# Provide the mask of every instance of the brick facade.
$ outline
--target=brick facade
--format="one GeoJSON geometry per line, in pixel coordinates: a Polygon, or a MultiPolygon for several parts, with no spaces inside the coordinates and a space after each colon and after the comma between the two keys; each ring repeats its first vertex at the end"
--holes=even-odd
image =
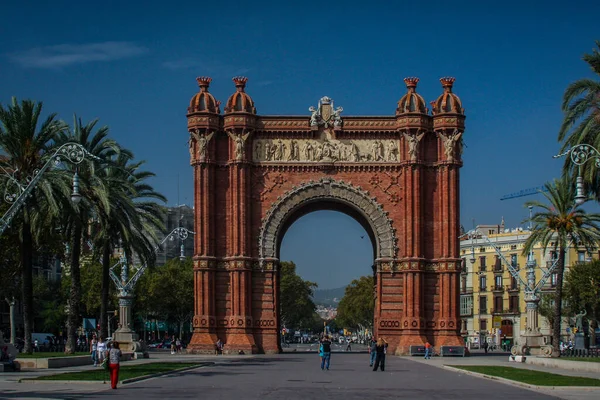
{"type": "Polygon", "coordinates": [[[460,101],[451,91],[454,78],[441,78],[444,93],[432,105],[432,114],[426,109],[424,99],[416,93],[417,78],[405,78],[408,92],[400,99],[395,117],[341,117],[341,108],[334,109],[332,100],[324,97],[307,117],[258,116],[251,97],[245,92],[246,78],[233,78],[237,89],[227,103],[224,114],[220,114],[220,103],[208,92],[209,78],[198,78],[201,90],[192,100],[187,114],[195,192],[195,287],[194,334],[188,349],[195,352],[212,352],[219,337],[229,352],[262,353],[280,353],[279,287],[278,268],[280,245],[286,230],[300,216],[317,209],[335,209],[346,213],[359,221],[368,232],[374,247],[376,281],[375,334],[386,338],[393,353],[404,354],[410,346],[430,341],[434,346],[461,345],[459,317],[459,173],[465,116],[460,101]]]}

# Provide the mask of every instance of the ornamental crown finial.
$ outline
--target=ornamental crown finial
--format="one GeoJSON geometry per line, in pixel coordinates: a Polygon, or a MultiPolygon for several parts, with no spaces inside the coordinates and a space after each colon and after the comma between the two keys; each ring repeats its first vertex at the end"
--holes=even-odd
{"type": "Polygon", "coordinates": [[[197,77],[196,79],[199,86],[202,90],[203,91],[207,91],[208,88],[212,79],[213,78],[207,77],[197,77]]]}
{"type": "Polygon", "coordinates": [[[442,87],[446,90],[450,92],[456,79],[453,77],[443,77],[439,79],[442,84],[442,87]]]}
{"type": "Polygon", "coordinates": [[[235,85],[239,92],[240,91],[244,91],[245,86],[248,79],[247,77],[239,76],[235,76],[237,77],[233,77],[232,79],[235,84],[235,85]]]}
{"type": "Polygon", "coordinates": [[[417,77],[408,77],[403,79],[408,89],[412,89],[416,88],[419,81],[419,78],[417,77]]]}

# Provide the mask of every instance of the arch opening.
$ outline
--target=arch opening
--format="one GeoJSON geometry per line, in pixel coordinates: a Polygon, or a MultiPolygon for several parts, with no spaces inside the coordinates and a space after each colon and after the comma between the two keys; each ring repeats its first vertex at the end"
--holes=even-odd
{"type": "Polygon", "coordinates": [[[379,203],[366,192],[342,181],[336,181],[328,179],[323,179],[317,182],[312,181],[295,188],[279,199],[270,209],[263,221],[259,237],[259,253],[261,264],[266,260],[278,260],[281,242],[286,231],[296,220],[306,214],[319,209],[331,209],[340,211],[350,216],[360,223],[368,233],[374,248],[373,252],[376,260],[394,260],[397,252],[397,239],[390,219],[379,203]]]}

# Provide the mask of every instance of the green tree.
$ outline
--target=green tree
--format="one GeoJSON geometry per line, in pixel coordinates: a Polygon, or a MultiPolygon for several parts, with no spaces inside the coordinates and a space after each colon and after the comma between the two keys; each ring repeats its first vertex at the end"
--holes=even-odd
{"type": "Polygon", "coordinates": [[[595,260],[585,263],[578,263],[571,267],[565,276],[565,299],[570,306],[572,310],[578,312],[584,310],[587,312],[587,317],[590,322],[590,329],[591,343],[595,343],[595,330],[598,326],[598,321],[600,318],[600,260],[595,260]]]}
{"type": "MultiPolygon", "coordinates": [[[[564,119],[557,138],[560,142],[564,141],[563,149],[579,144],[584,143],[595,145],[597,148],[600,144],[600,81],[592,79],[581,79],[574,82],[567,87],[563,96],[562,108],[564,112],[564,119]]],[[[600,77],[600,41],[596,41],[596,45],[599,49],[593,49],[591,54],[584,54],[583,60],[588,63],[593,72],[600,77]]]]}
{"type": "Polygon", "coordinates": [[[374,290],[374,282],[372,276],[364,276],[354,280],[346,287],[344,296],[340,301],[337,312],[336,321],[339,325],[348,328],[358,328],[361,330],[372,328],[374,317],[374,301],[375,297],[374,290]]]}
{"type": "Polygon", "coordinates": [[[96,129],[98,119],[85,124],[75,116],[72,129],[61,132],[58,138],[58,145],[70,142],[79,144],[90,154],[94,157],[91,161],[73,167],[80,178],[80,192],[83,199],[77,204],[70,203],[65,204],[64,221],[67,233],[70,238],[70,272],[71,284],[68,305],[67,334],[66,353],[74,353],[76,349],[76,332],[81,323],[81,270],[82,243],[87,234],[91,216],[97,214],[97,210],[101,207],[109,207],[107,195],[104,183],[97,171],[105,167],[107,160],[119,151],[119,147],[114,140],[108,138],[109,131],[107,125],[96,129]]]}
{"type": "MultiPolygon", "coordinates": [[[[19,243],[18,236],[13,232],[9,231],[0,237],[0,275],[2,284],[0,286],[0,301],[4,301],[8,304],[10,311],[10,339],[11,343],[15,343],[16,337],[16,324],[15,319],[17,300],[20,295],[21,289],[21,268],[19,260],[19,243]]],[[[8,203],[0,204],[0,215],[4,214],[8,208],[8,203]]]]}
{"type": "MultiPolygon", "coordinates": [[[[583,59],[596,75],[596,79],[585,78],[575,81],[568,86],[563,96],[562,109],[564,113],[564,118],[558,136],[558,141],[563,142],[562,150],[581,144],[590,144],[600,149],[600,80],[597,79],[600,75],[600,41],[596,41],[597,49],[593,49],[590,54],[584,54],[583,59]]],[[[584,180],[588,183],[587,187],[590,192],[595,194],[596,199],[600,199],[600,175],[597,168],[590,163],[579,167],[572,162],[571,157],[567,157],[565,161],[565,172],[576,176],[581,168],[584,180]]]]}
{"type": "Polygon", "coordinates": [[[38,332],[45,332],[59,334],[65,324],[66,316],[65,310],[66,298],[66,293],[61,290],[61,282],[50,281],[41,276],[36,276],[33,281],[34,295],[36,330],[38,332]]]}
{"type": "MultiPolygon", "coordinates": [[[[15,178],[24,183],[28,177],[32,177],[52,153],[49,150],[57,136],[65,128],[64,124],[56,119],[56,114],[51,114],[41,123],[42,104],[27,100],[19,102],[13,97],[10,105],[6,107],[0,104],[0,148],[5,155],[1,162],[4,169],[16,173],[15,178]]],[[[29,197],[19,216],[13,220],[11,229],[19,234],[23,314],[24,326],[25,353],[32,353],[31,336],[33,324],[33,287],[32,269],[35,239],[49,230],[48,219],[59,215],[61,208],[58,196],[69,197],[70,187],[55,174],[47,171],[29,197]]]]}
{"type": "Polygon", "coordinates": [[[291,329],[310,329],[314,324],[313,312],[317,309],[312,299],[314,290],[318,285],[313,282],[303,280],[296,272],[296,265],[292,262],[281,262],[280,273],[280,305],[281,319],[284,326],[291,329]]]}
{"type": "Polygon", "coordinates": [[[525,206],[532,206],[543,210],[532,215],[533,230],[531,234],[525,243],[523,252],[524,256],[529,253],[538,242],[546,252],[550,248],[559,254],[556,268],[557,278],[554,307],[553,334],[552,344],[557,355],[558,353],[560,339],[563,296],[563,278],[565,267],[565,252],[571,240],[587,249],[590,253],[600,238],[600,214],[588,214],[574,202],[575,187],[565,175],[561,180],[556,180],[545,185],[547,192],[542,193],[550,204],[545,204],[538,201],[527,202],[525,206]]]}
{"type": "Polygon", "coordinates": [[[165,265],[148,269],[136,286],[136,297],[135,314],[146,323],[149,315],[177,324],[180,337],[183,332],[183,325],[191,320],[194,310],[194,288],[193,265],[191,258],[182,259],[177,258],[166,261],[165,265]]]}
{"type": "Polygon", "coordinates": [[[103,182],[108,202],[101,204],[97,210],[98,228],[94,238],[95,248],[100,251],[102,259],[101,302],[100,323],[102,337],[107,337],[107,316],[110,286],[109,273],[111,265],[111,257],[116,247],[121,247],[130,260],[134,252],[138,254],[142,262],[149,265],[153,264],[155,257],[154,247],[158,241],[156,233],[163,231],[164,208],[153,200],[167,201],[165,197],[156,191],[146,181],[155,174],[139,169],[144,165],[143,161],[133,162],[131,152],[121,149],[119,153],[113,156],[105,168],[97,173],[103,182]]]}

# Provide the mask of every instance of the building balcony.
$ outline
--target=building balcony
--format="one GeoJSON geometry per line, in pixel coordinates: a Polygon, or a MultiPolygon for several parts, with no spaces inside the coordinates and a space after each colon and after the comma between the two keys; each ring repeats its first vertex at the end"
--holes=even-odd
{"type": "Polygon", "coordinates": [[[518,309],[493,309],[492,312],[493,315],[517,315],[521,314],[520,310],[518,309]]]}
{"type": "Polygon", "coordinates": [[[550,291],[554,291],[556,289],[556,285],[551,283],[552,282],[546,282],[541,288],[542,291],[546,291],[546,292],[550,291]]]}
{"type": "Polygon", "coordinates": [[[485,292],[487,291],[487,287],[483,286],[480,286],[479,288],[479,292],[485,292]]]}
{"type": "Polygon", "coordinates": [[[485,308],[482,309],[481,307],[479,310],[479,314],[482,315],[486,315],[490,312],[488,312],[489,310],[485,308]]]}
{"type": "Polygon", "coordinates": [[[479,271],[481,272],[485,272],[487,268],[486,269],[486,265],[480,265],[479,267],[479,271]]]}
{"type": "Polygon", "coordinates": [[[507,285],[506,288],[507,291],[510,292],[519,292],[520,290],[519,286],[517,285],[507,285]]]}
{"type": "Polygon", "coordinates": [[[500,292],[500,293],[504,292],[504,287],[501,285],[495,285],[492,287],[492,291],[495,292],[500,292]]]}
{"type": "Polygon", "coordinates": [[[473,287],[468,287],[469,286],[465,287],[461,287],[460,292],[462,294],[472,294],[473,292],[473,287]]]}
{"type": "Polygon", "coordinates": [[[465,308],[466,309],[461,308],[460,312],[460,316],[463,317],[469,317],[473,316],[473,306],[465,308]]]}

